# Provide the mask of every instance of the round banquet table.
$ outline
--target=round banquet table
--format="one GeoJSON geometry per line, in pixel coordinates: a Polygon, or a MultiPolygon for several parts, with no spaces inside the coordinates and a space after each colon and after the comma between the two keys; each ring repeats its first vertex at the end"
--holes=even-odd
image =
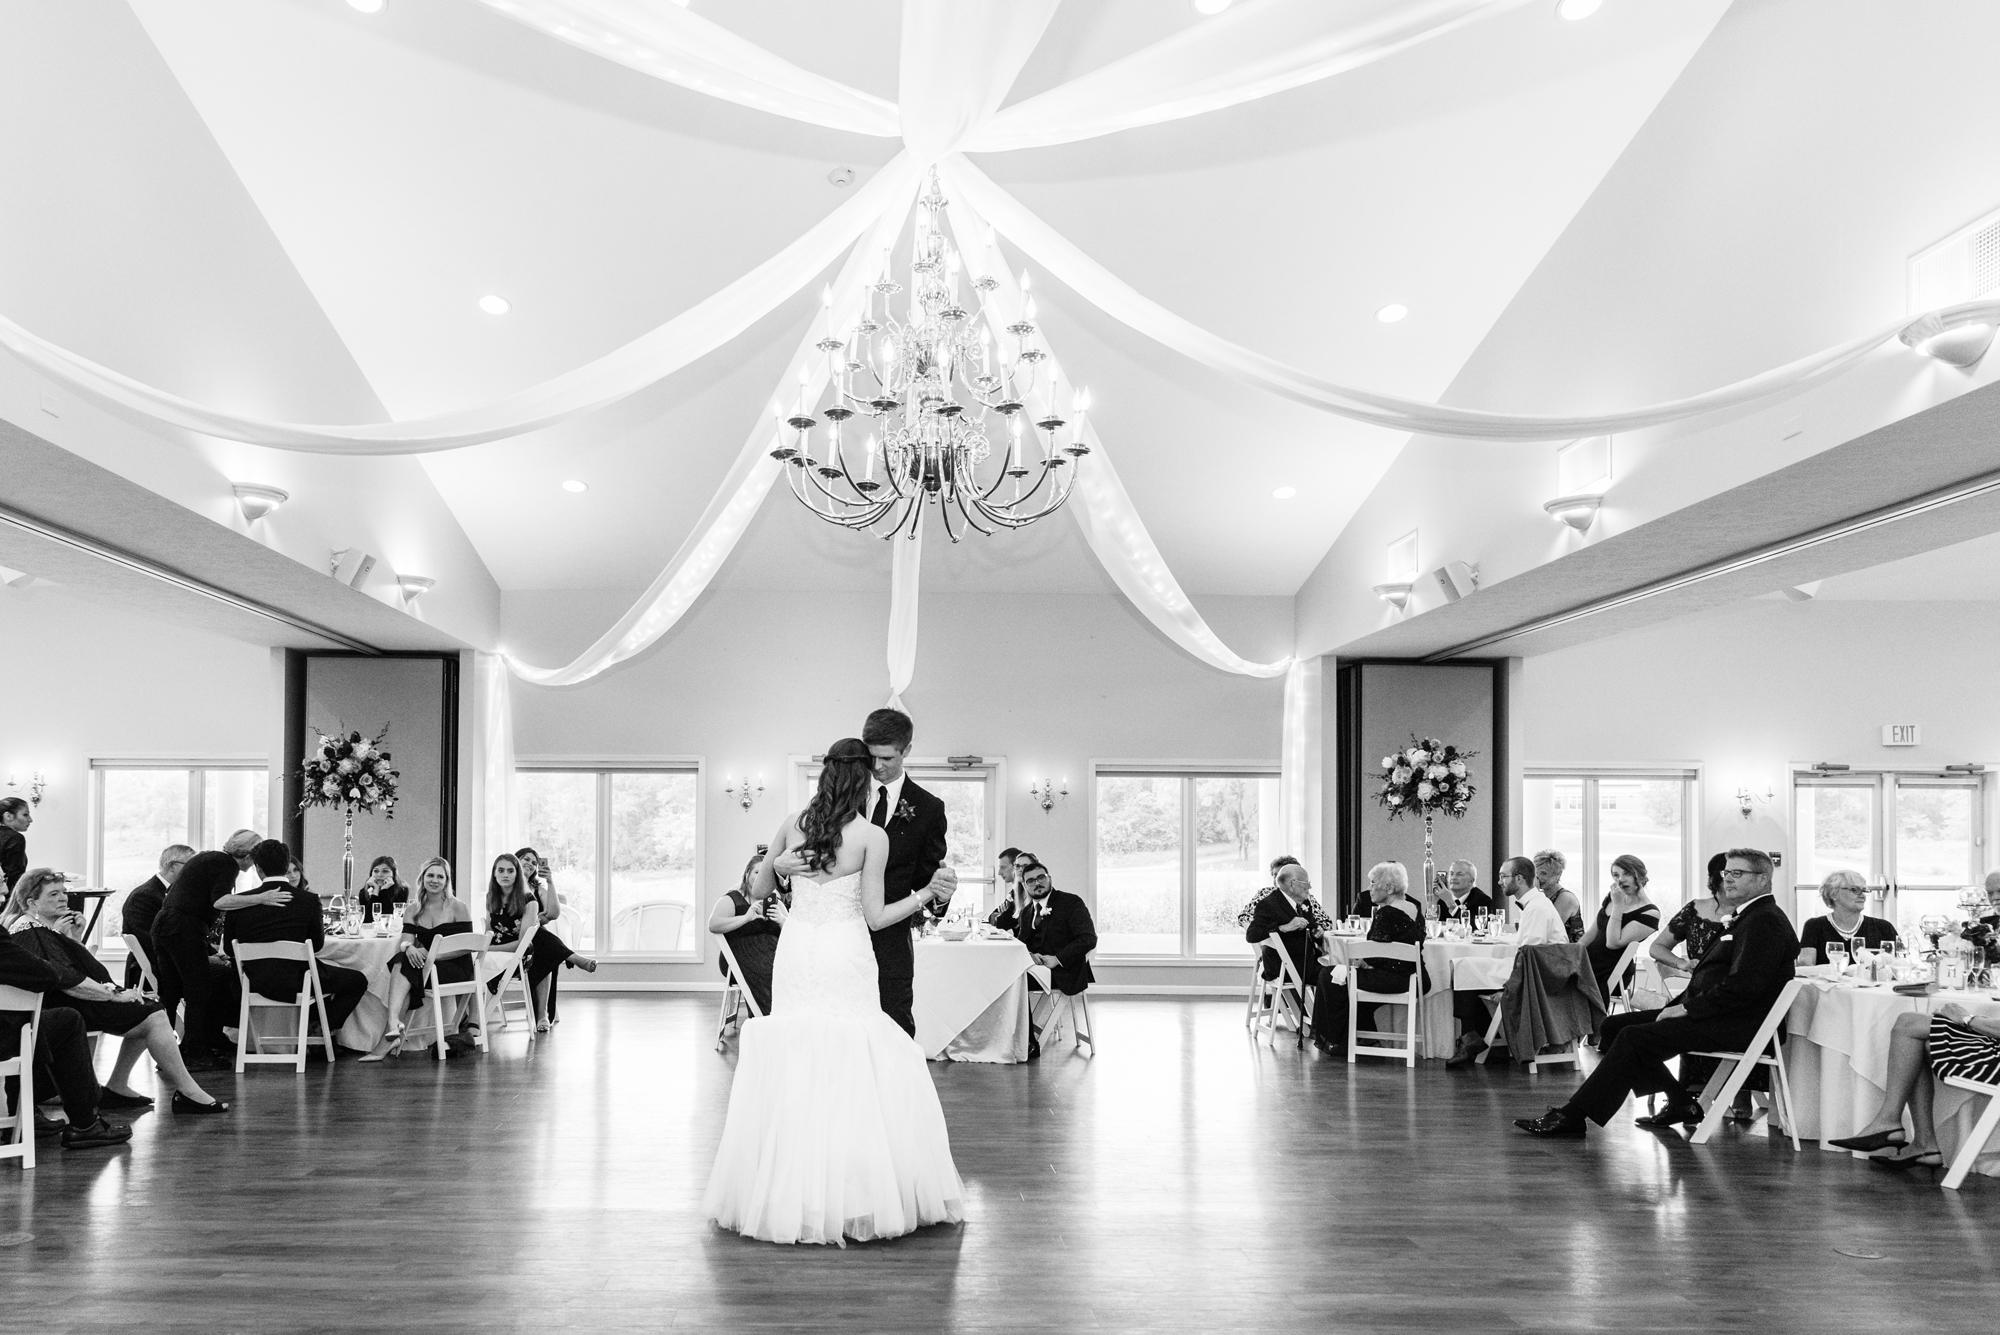
{"type": "Polygon", "coordinates": [[[390,964],[395,954],[399,936],[328,936],[317,956],[321,961],[362,972],[368,979],[368,992],[335,1036],[336,1043],[347,1048],[365,1051],[374,1047],[386,1031],[388,1019],[387,997],[390,978],[390,964]]]}
{"type": "MultiPolygon", "coordinates": [[[[1897,1015],[1909,1012],[1932,1013],[1942,1002],[1957,1001],[1975,1014],[2000,1017],[2000,999],[1991,994],[1941,991],[1927,998],[1896,995],[1887,984],[1863,986],[1815,978],[1806,980],[1787,1019],[1786,1068],[1802,1139],[1819,1140],[1822,1149],[1832,1149],[1824,1142],[1853,1135],[1873,1116],[1883,1097],[1892,1027],[1897,1015]]],[[[1934,1110],[1940,1146],[1946,1165],[1950,1164],[1983,1105],[1964,1091],[1936,1081],[1934,1110]]],[[[2000,1137],[1975,1162],[1974,1172],[2000,1177],[2000,1137]]]]}
{"type": "MultiPolygon", "coordinates": [[[[1481,941],[1429,938],[1423,943],[1423,957],[1429,984],[1419,1004],[1421,1056],[1442,1061],[1454,1052],[1456,1039],[1456,1023],[1452,1007],[1453,974],[1457,961],[1472,959],[1506,961],[1505,967],[1496,971],[1502,983],[1517,948],[1510,940],[1481,941]]],[[[1327,939],[1328,956],[1346,964],[1350,946],[1367,944],[1361,936],[1336,935],[1327,939]]],[[[1389,1013],[1400,1018],[1385,1019],[1391,1032],[1401,1032],[1400,1009],[1389,1013]]]]}
{"type": "Polygon", "coordinates": [[[1033,960],[1025,945],[1011,937],[953,942],[933,936],[914,941],[914,1016],[917,1040],[928,1058],[1001,1063],[1026,1061],[1030,1036],[1027,971],[1033,960]]]}

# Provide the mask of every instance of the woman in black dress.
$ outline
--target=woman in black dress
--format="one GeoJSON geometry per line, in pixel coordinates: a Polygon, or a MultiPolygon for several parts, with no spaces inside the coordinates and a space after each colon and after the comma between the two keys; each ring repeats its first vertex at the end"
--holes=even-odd
{"type": "Polygon", "coordinates": [[[537,902],[541,923],[531,944],[528,976],[541,1008],[542,1022],[538,1024],[538,1033],[558,1021],[558,968],[566,966],[594,972],[598,966],[595,959],[575,951],[548,926],[561,917],[561,902],[553,882],[553,872],[533,847],[524,847],[515,853],[537,902]]]}
{"type": "Polygon", "coordinates": [[[172,1106],[175,1113],[221,1113],[229,1107],[210,1096],[186,1069],[170,1019],[159,1004],[145,1000],[139,990],[118,988],[101,962],[77,939],[82,929],[81,916],[70,909],[63,876],[47,868],[33,868],[21,875],[8,905],[9,915],[20,917],[11,940],[40,959],[57,975],[57,987],[45,994],[45,1005],[77,1010],[87,1031],[117,1035],[122,1042],[98,1104],[102,1110],[131,1110],[151,1108],[154,1100],[133,1090],[128,1080],[142,1050],[152,1056],[163,1084],[173,1088],[172,1106]]]}
{"type": "Polygon", "coordinates": [[[371,914],[376,918],[387,918],[410,901],[410,887],[401,882],[398,868],[393,856],[382,855],[375,858],[370,866],[368,878],[357,894],[358,906],[365,921],[371,914]]]}
{"type": "Polygon", "coordinates": [[[1866,879],[1857,872],[1838,869],[1823,880],[1819,893],[1829,913],[1807,920],[1800,933],[1801,950],[1798,963],[1809,965],[1828,964],[1827,946],[1842,945],[1852,960],[1856,949],[1892,948],[1899,939],[1897,928],[1887,920],[1866,915],[1865,910],[1868,893],[1866,879]]]}
{"type": "MultiPolygon", "coordinates": [[[[1367,941],[1421,946],[1425,938],[1424,908],[1409,896],[1408,872],[1397,862],[1384,862],[1369,869],[1366,888],[1373,907],[1367,941]]],[[[1324,1053],[1341,1054],[1346,1050],[1349,1001],[1347,985],[1331,981],[1332,970],[1342,966],[1330,956],[1323,956],[1317,984],[1313,1020],[1315,1043],[1324,1053]]],[[[1381,960],[1353,971],[1353,980],[1363,991],[1389,993],[1406,991],[1411,974],[1421,967],[1420,961],[1381,960]]],[[[1362,1007],[1355,1016],[1358,1029],[1375,1030],[1376,1005],[1362,1007]]],[[[1420,993],[1428,989],[1427,969],[1418,985],[1420,993]]],[[[1413,1026],[1420,1022],[1413,1014],[1407,1020],[1413,1026]]]]}
{"type": "MultiPolygon", "coordinates": [[[[724,938],[735,956],[743,983],[749,988],[761,1015],[771,1014],[771,977],[779,936],[789,910],[790,892],[780,887],[769,900],[753,901],[750,891],[766,852],[761,846],[746,867],[740,885],[716,902],[708,923],[708,931],[724,938]]],[[[718,968],[727,978],[728,962],[718,953],[718,968]]]]}
{"type": "MultiPolygon", "coordinates": [[[[393,961],[388,998],[389,1020],[385,1035],[362,1060],[375,1062],[400,1049],[407,1015],[428,996],[428,955],[438,937],[473,932],[472,910],[452,892],[450,865],[442,858],[431,858],[419,872],[417,903],[405,913],[403,930],[393,961]]],[[[471,956],[462,955],[439,961],[436,970],[441,984],[468,982],[474,974],[471,956]]],[[[456,1031],[456,1014],[438,1017],[447,1034],[456,1031]]],[[[463,1004],[454,999],[454,1008],[463,1004]]]]}
{"type": "MultiPolygon", "coordinates": [[[[1643,861],[1627,853],[1614,859],[1611,866],[1615,889],[1599,905],[1595,923],[1582,939],[1589,962],[1598,982],[1600,996],[1609,999],[1613,981],[1610,976],[1628,946],[1656,933],[1660,927],[1660,910],[1644,896],[1648,875],[1643,861]]],[[[1625,974],[1629,979],[1632,969],[1628,968],[1625,974]]]]}

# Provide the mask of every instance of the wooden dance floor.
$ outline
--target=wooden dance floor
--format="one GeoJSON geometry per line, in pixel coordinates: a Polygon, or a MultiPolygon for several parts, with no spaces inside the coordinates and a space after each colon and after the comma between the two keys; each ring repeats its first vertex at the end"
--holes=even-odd
{"type": "Polygon", "coordinates": [[[237,1105],[221,1120],[141,1116],[129,1148],[67,1154],[50,1142],[32,1174],[0,1162],[0,1304],[12,1331],[730,1331],[1809,1331],[1990,1330],[2000,1281],[2000,1180],[1975,1177],[1957,1194],[1847,1158],[1731,1129],[1706,1148],[1620,1124],[1582,1144],[1531,1142],[1507,1123],[1563,1098],[1577,1075],[1343,1063],[1247,1042],[1239,1002],[1100,997],[1093,1006],[1104,1054],[1021,1067],[933,1066],[970,1196],[968,1222],[866,1247],[782,1249],[714,1231],[696,1210],[727,1099],[731,1059],[712,1050],[712,996],[565,996],[563,1023],[531,1052],[518,1032],[487,1056],[255,1071],[209,1085],[237,1105]]]}

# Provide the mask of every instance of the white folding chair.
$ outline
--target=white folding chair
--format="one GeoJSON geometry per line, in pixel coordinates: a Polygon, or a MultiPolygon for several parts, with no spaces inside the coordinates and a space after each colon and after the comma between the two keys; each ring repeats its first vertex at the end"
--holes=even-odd
{"type": "Polygon", "coordinates": [[[132,933],[123,933],[122,939],[130,956],[136,961],[140,971],[143,992],[149,997],[157,998],[159,991],[149,955],[140,937],[132,933]]]}
{"type": "Polygon", "coordinates": [[[1309,1012],[1306,1001],[1306,987],[1289,956],[1276,941],[1267,939],[1258,943],[1260,950],[1252,961],[1251,985],[1246,1020],[1254,1041],[1260,1031],[1267,1032],[1274,1047],[1280,1011],[1290,1011],[1296,1023],[1299,1047],[1303,1047],[1309,1012]],[[1267,979],[1263,977],[1262,966],[1264,952],[1268,952],[1279,961],[1280,968],[1277,976],[1267,979]]]}
{"type": "Polygon", "coordinates": [[[1420,947],[1412,944],[1364,941],[1350,943],[1347,949],[1349,1010],[1348,1061],[1351,1065],[1359,1055],[1402,1058],[1409,1067],[1415,1066],[1419,1043],[1422,965],[1420,947]],[[1414,963],[1406,991],[1398,993],[1366,992],[1359,985],[1359,971],[1371,960],[1392,959],[1414,963]],[[1381,1030],[1360,1031],[1358,1027],[1359,1007],[1365,1004],[1406,1006],[1407,1030],[1403,1033],[1381,1030]],[[1377,1041],[1364,1048],[1358,1041],[1364,1037],[1377,1041]]]}
{"type": "Polygon", "coordinates": [[[747,1009],[751,1017],[761,1018],[763,1014],[750,988],[744,983],[739,963],[727,938],[718,937],[722,959],[727,970],[716,1040],[717,1052],[725,1049],[728,1035],[732,1027],[740,1028],[743,1010],[747,1009]]]}
{"type": "MultiPolygon", "coordinates": [[[[19,1081],[12,1114],[0,1117],[0,1133],[11,1133],[10,1143],[0,1144],[0,1159],[19,1158],[25,1170],[36,1167],[36,1139],[33,1125],[35,1108],[34,1079],[35,1054],[43,994],[0,985],[0,1023],[14,1024],[17,1017],[24,1016],[19,1029],[20,1046],[16,1056],[0,1062],[0,1088],[9,1076],[19,1081]]],[[[0,1112],[6,1112],[4,1095],[0,1095],[0,1112]]]]}
{"type": "Polygon", "coordinates": [[[1650,935],[1627,945],[1609,977],[1609,992],[1605,999],[1607,1014],[1635,1009],[1630,996],[1637,979],[1636,962],[1654,937],[1650,935]]]}
{"type": "MultiPolygon", "coordinates": [[[[443,1062],[447,1058],[449,1030],[445,1018],[447,997],[466,997],[475,1010],[478,1020],[474,1041],[479,1050],[488,1048],[486,1027],[488,994],[483,962],[490,944],[490,934],[471,932],[438,937],[433,941],[426,964],[428,994],[423,1006],[404,1030],[404,1044],[409,1045],[412,1035],[433,1029],[437,1059],[443,1062]],[[470,955],[473,965],[472,978],[462,982],[442,983],[436,967],[440,961],[470,955]],[[418,1022],[427,1014],[433,1018],[429,1027],[418,1022]]],[[[512,968],[518,970],[519,954],[506,952],[512,968]]]]}
{"type": "MultiPolygon", "coordinates": [[[[536,1029],[536,1014],[532,988],[525,970],[525,950],[521,948],[511,951],[493,951],[489,948],[477,959],[476,972],[497,963],[498,967],[486,978],[490,986],[497,980],[486,1010],[497,1020],[499,1031],[510,1029],[517,1012],[532,1041],[536,1029]]],[[[481,1023],[484,1029],[485,1018],[483,1013],[481,1023]]]]}
{"type": "MultiPolygon", "coordinates": [[[[1040,1042],[1045,1053],[1052,1047],[1063,1032],[1068,1031],[1078,1052],[1087,1043],[1095,1056],[1096,1048],[1088,1007],[1088,990],[1072,995],[1055,990],[1052,983],[1039,1024],[1040,1042]]],[[[1095,950],[1086,954],[1086,962],[1094,960],[1095,950]]]]}
{"type": "Polygon", "coordinates": [[[1714,1059],[1720,1063],[1700,1097],[1707,1111],[1690,1139],[1693,1144],[1705,1143],[1719,1126],[1751,1071],[1760,1066],[1774,1068],[1776,1105],[1795,1152],[1800,1149],[1781,1040],[1783,1024],[1801,988],[1803,981],[1795,977],[1787,984],[1760,1025],[1751,1043],[1741,1052],[1704,1051],[1688,1054],[1714,1059]]]}
{"type": "Polygon", "coordinates": [[[306,942],[232,943],[241,994],[235,1071],[242,1074],[247,1064],[292,1063],[297,1073],[303,1073],[311,1044],[321,1043],[330,1064],[334,1059],[333,1032],[327,1018],[324,995],[311,947],[306,942]],[[281,960],[301,963],[306,967],[296,1000],[274,1001],[255,992],[244,970],[245,963],[260,960],[281,960]],[[294,1011],[297,1023],[293,1034],[258,1034],[252,1013],[258,1009],[294,1011]],[[291,1045],[292,1053],[264,1053],[264,1044],[291,1045]],[[312,1037],[311,1024],[316,1010],[320,1034],[312,1037]]]}
{"type": "Polygon", "coordinates": [[[1988,1103],[1970,1134],[1966,1137],[1941,1184],[1944,1189],[1958,1191],[2000,1123],[2000,1085],[1983,1082],[1960,1076],[1946,1076],[1946,1084],[1986,1098],[1988,1103]]]}

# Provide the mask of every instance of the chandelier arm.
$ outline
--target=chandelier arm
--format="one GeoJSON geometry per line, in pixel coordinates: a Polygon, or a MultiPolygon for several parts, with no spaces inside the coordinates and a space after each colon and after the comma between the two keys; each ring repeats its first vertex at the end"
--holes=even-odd
{"type": "MultiPolygon", "coordinates": [[[[966,507],[966,497],[964,493],[959,493],[954,496],[954,501],[958,507],[968,526],[986,536],[992,536],[992,531],[983,526],[966,507]]],[[[973,503],[976,509],[979,505],[976,496],[973,503]]]]}

